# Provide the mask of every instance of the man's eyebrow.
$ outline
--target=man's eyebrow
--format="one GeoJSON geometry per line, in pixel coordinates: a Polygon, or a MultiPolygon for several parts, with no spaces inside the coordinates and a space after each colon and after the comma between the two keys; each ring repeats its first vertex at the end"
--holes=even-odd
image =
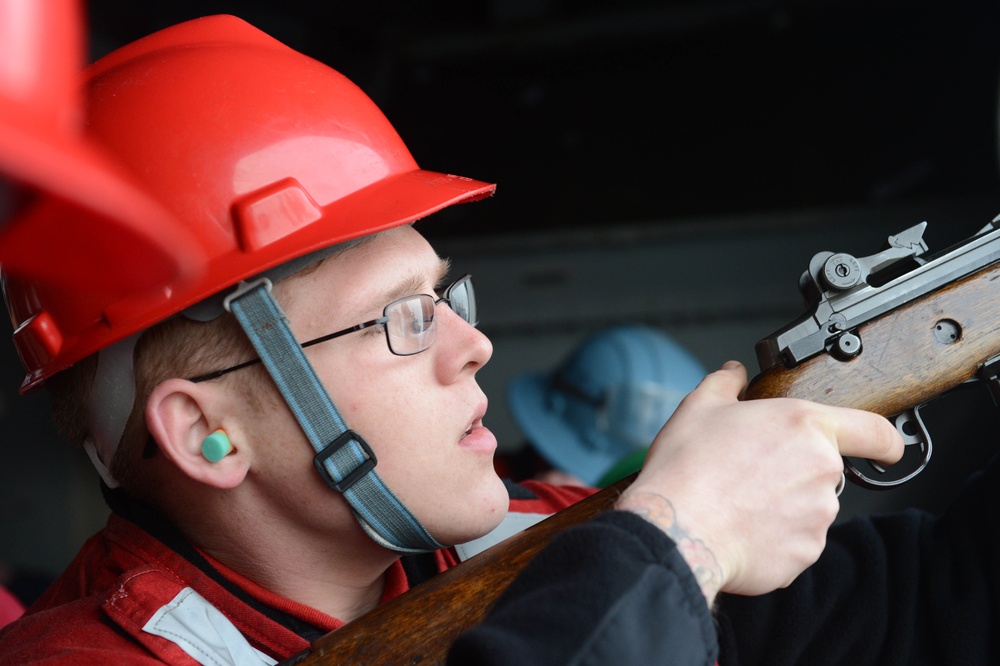
{"type": "Polygon", "coordinates": [[[435,283],[435,288],[437,288],[447,277],[451,269],[451,261],[447,258],[440,258],[435,283]]]}
{"type": "MultiPolygon", "coordinates": [[[[398,283],[384,295],[385,301],[390,302],[409,296],[421,293],[425,293],[426,275],[412,274],[402,281],[398,283]]],[[[436,273],[433,277],[433,283],[435,287],[443,280],[450,270],[450,261],[446,259],[440,259],[436,273]]]]}

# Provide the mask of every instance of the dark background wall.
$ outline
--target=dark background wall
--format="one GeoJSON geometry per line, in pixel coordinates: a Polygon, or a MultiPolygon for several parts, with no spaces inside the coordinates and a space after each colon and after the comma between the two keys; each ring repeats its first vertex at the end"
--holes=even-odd
{"type": "Polygon", "coordinates": [[[621,221],[660,221],[678,217],[844,204],[879,205],[922,198],[996,193],[998,186],[996,132],[999,4],[983,1],[934,2],[929,0],[671,1],[448,0],[441,2],[276,2],[260,0],[136,3],[125,0],[96,0],[90,3],[95,55],[164,26],[205,13],[235,13],[351,77],[383,107],[423,166],[500,182],[499,196],[468,223],[436,224],[438,232],[465,234],[545,228],[575,229],[621,221]]]}
{"type": "MultiPolygon", "coordinates": [[[[495,358],[480,376],[492,401],[488,421],[507,450],[522,440],[505,410],[505,383],[518,372],[551,366],[585,334],[611,322],[641,321],[661,327],[695,352],[710,369],[733,357],[756,369],[752,344],[802,312],[795,283],[813,253],[826,249],[873,254],[888,235],[927,219],[927,240],[934,250],[974,233],[1000,211],[997,126],[1000,4],[982,1],[693,1],[689,2],[516,0],[419,2],[274,2],[270,0],[138,2],[95,0],[88,4],[93,57],[170,24],[209,13],[233,13],[351,77],[385,110],[422,166],[500,183],[493,200],[447,210],[420,227],[461,269],[475,272],[484,303],[482,326],[495,342],[495,358]]],[[[20,371],[10,349],[0,357],[0,562],[55,573],[105,516],[95,478],[84,458],[57,440],[45,422],[45,395],[15,396],[20,371]]],[[[906,490],[876,495],[851,488],[844,495],[844,512],[945,505],[964,474],[993,452],[997,421],[988,402],[970,392],[939,403],[931,420],[940,440],[932,470],[906,490]]]]}

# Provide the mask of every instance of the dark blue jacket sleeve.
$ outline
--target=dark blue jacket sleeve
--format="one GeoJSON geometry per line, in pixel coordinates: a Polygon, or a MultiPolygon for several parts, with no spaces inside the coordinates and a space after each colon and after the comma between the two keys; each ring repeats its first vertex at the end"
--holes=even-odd
{"type": "Polygon", "coordinates": [[[1000,664],[1000,502],[1000,466],[996,459],[990,467],[975,476],[946,513],[940,516],[914,510],[899,514],[854,519],[831,529],[827,547],[819,561],[786,589],[756,598],[721,595],[717,605],[722,666],[807,664],[814,665],[891,665],[1000,664]]]}
{"type": "Polygon", "coordinates": [[[503,594],[485,622],[458,638],[449,655],[449,665],[529,665],[656,664],[710,666],[716,663],[717,645],[712,616],[693,574],[669,538],[645,520],[628,512],[611,511],[558,534],[544,551],[537,556],[503,594]]]}

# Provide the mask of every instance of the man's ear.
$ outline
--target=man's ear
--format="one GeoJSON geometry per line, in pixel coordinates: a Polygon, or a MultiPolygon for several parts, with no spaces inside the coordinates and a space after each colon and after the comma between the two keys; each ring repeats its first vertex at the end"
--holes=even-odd
{"type": "Polygon", "coordinates": [[[240,449],[239,442],[232,442],[232,450],[216,462],[211,461],[202,454],[202,442],[217,429],[223,428],[220,416],[212,408],[215,403],[213,389],[182,379],[174,378],[162,382],[153,389],[146,405],[145,414],[147,426],[159,449],[175,466],[192,479],[207,485],[222,489],[235,488],[245,479],[249,469],[249,451],[240,449]]]}

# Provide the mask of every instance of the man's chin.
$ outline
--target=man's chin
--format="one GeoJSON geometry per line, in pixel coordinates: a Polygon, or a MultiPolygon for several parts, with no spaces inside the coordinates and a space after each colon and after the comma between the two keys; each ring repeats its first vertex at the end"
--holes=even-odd
{"type": "Polygon", "coordinates": [[[495,477],[495,487],[491,488],[491,492],[479,497],[477,502],[469,502],[465,507],[480,506],[480,510],[474,515],[465,513],[464,529],[456,530],[458,520],[451,522],[449,531],[437,539],[442,543],[449,545],[455,545],[469,542],[484,536],[496,529],[507,515],[509,508],[509,494],[499,477],[495,477]]]}

